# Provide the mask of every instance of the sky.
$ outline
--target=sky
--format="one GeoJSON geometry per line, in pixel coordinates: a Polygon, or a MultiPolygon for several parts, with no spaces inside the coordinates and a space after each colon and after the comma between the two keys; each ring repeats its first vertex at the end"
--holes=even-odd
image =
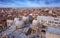
{"type": "Polygon", "coordinates": [[[60,7],[60,0],[0,0],[0,7],[19,7],[17,8],[21,7],[19,8],[23,7],[21,8],[26,7],[30,7],[28,8],[33,7],[60,7]]]}

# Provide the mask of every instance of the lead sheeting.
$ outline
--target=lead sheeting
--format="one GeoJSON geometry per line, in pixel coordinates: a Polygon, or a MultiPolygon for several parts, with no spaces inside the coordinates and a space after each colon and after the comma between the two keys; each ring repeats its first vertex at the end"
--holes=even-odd
{"type": "Polygon", "coordinates": [[[46,30],[46,31],[51,33],[58,34],[60,35],[60,28],[51,27],[47,27],[46,30]]]}

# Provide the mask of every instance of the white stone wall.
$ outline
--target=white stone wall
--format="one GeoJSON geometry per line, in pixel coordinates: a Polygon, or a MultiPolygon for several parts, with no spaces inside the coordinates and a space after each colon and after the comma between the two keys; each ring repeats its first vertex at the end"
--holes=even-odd
{"type": "Polygon", "coordinates": [[[34,29],[38,29],[39,21],[37,20],[33,20],[32,23],[31,28],[34,29]]]}
{"type": "Polygon", "coordinates": [[[60,35],[55,34],[48,32],[46,32],[46,38],[60,38],[60,35]]]}
{"type": "Polygon", "coordinates": [[[13,20],[9,20],[7,19],[6,23],[7,21],[7,27],[11,26],[12,24],[13,26],[14,21],[13,20]]]}
{"type": "Polygon", "coordinates": [[[47,16],[38,16],[37,19],[39,22],[47,26],[52,26],[59,27],[60,25],[60,18],[58,18],[47,16]]]}

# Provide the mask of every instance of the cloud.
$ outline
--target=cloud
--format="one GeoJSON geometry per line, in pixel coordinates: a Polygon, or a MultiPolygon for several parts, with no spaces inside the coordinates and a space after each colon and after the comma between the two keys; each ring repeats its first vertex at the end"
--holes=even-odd
{"type": "Polygon", "coordinates": [[[0,0],[0,7],[60,7],[60,0],[0,0]]]}
{"type": "Polygon", "coordinates": [[[39,7],[40,5],[36,3],[30,1],[26,1],[22,2],[18,0],[19,1],[15,1],[12,3],[0,3],[0,6],[5,7],[39,7]]]}

